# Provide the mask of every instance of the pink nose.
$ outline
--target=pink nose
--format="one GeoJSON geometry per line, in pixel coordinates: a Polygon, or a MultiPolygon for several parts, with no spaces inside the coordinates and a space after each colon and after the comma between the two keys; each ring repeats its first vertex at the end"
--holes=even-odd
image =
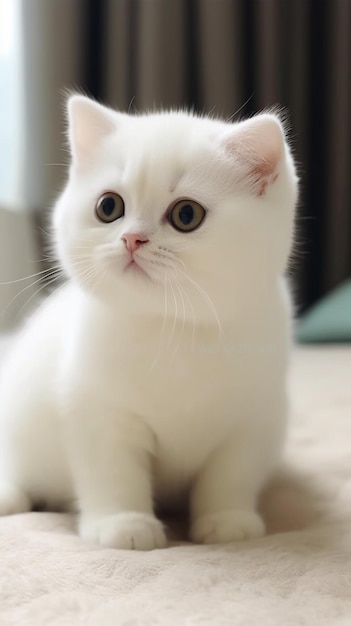
{"type": "Polygon", "coordinates": [[[131,253],[135,252],[139,246],[149,241],[145,235],[138,233],[139,234],[132,233],[128,233],[123,235],[122,239],[128,251],[131,253]]]}

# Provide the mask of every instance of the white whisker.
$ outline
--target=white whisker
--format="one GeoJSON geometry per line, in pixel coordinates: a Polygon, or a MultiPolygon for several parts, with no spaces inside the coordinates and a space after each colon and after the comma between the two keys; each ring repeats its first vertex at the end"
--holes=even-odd
{"type": "MultiPolygon", "coordinates": [[[[46,278],[42,275],[44,274],[50,274],[53,272],[57,272],[62,271],[61,266],[58,265],[35,273],[35,274],[30,275],[17,279],[9,281],[1,282],[0,281],[0,286],[3,286],[10,285],[25,281],[39,276],[40,277],[37,282],[46,278]]],[[[32,285],[34,284],[36,283],[32,283],[32,285]]]]}
{"type": "Polygon", "coordinates": [[[167,292],[168,280],[168,275],[169,274],[165,273],[165,287],[164,294],[165,292],[164,303],[164,312],[163,321],[160,338],[160,344],[162,341],[165,330],[167,318],[168,308],[167,292]]]}
{"type": "Polygon", "coordinates": [[[171,346],[173,339],[177,321],[178,308],[176,296],[172,283],[171,279],[169,282],[173,297],[175,307],[173,323],[170,336],[167,345],[167,350],[171,346]]]}
{"type": "Polygon", "coordinates": [[[184,298],[182,292],[181,286],[179,284],[174,271],[174,277],[175,285],[181,298],[183,315],[183,320],[178,342],[177,346],[173,354],[173,358],[175,356],[179,348],[179,346],[183,337],[184,333],[186,318],[186,310],[184,298]]]}
{"type": "Polygon", "coordinates": [[[162,347],[162,342],[165,331],[167,321],[168,309],[167,289],[168,281],[168,275],[166,271],[165,275],[164,288],[164,311],[163,320],[159,342],[157,353],[150,367],[150,372],[153,371],[159,359],[160,354],[162,347]]]}
{"type": "MultiPolygon", "coordinates": [[[[93,272],[91,276],[90,274],[88,279],[89,281],[92,279],[96,278],[96,280],[91,290],[91,294],[92,296],[95,290],[101,282],[101,274],[97,274],[96,269],[95,267],[92,268],[93,272]]],[[[105,276],[106,271],[105,269],[104,276],[105,276]]]]}
{"type": "Polygon", "coordinates": [[[177,281],[178,286],[181,290],[183,293],[190,307],[192,314],[192,336],[191,351],[194,352],[195,346],[195,311],[191,299],[189,295],[182,285],[180,281],[177,281]]]}
{"type": "Polygon", "coordinates": [[[46,289],[51,285],[57,281],[59,277],[55,276],[50,279],[47,283],[40,286],[26,301],[21,307],[17,313],[17,317],[20,318],[21,314],[28,305],[30,301],[42,291],[46,289]]]}
{"type": "Polygon", "coordinates": [[[178,270],[194,287],[203,298],[207,304],[213,315],[216,321],[219,331],[219,337],[222,333],[222,326],[215,306],[213,302],[210,297],[205,290],[184,271],[178,268],[178,270]]]}
{"type": "MultiPolygon", "coordinates": [[[[58,279],[61,274],[60,274],[58,270],[54,270],[50,271],[50,269],[45,277],[42,276],[38,279],[25,287],[13,297],[7,305],[1,312],[1,316],[4,315],[9,308],[16,300],[19,297],[25,292],[44,280],[44,279],[48,278],[52,278],[53,274],[57,274],[58,275],[53,278],[58,279]]],[[[42,286],[43,288],[47,286],[47,282],[46,284],[42,286]]]]}

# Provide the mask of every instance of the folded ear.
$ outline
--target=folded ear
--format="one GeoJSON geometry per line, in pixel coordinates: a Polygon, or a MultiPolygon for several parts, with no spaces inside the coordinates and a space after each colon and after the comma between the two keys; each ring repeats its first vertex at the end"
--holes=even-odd
{"type": "Polygon", "coordinates": [[[69,139],[73,161],[76,164],[83,164],[89,161],[96,149],[103,140],[116,129],[118,121],[119,114],[104,106],[82,95],[72,95],[68,101],[69,139]]]}
{"type": "Polygon", "coordinates": [[[233,166],[238,170],[239,176],[244,178],[254,194],[258,196],[264,196],[268,186],[274,184],[279,175],[279,164],[284,155],[285,149],[284,133],[280,122],[274,114],[261,114],[243,122],[236,124],[222,139],[225,152],[233,161],[233,166]]]}

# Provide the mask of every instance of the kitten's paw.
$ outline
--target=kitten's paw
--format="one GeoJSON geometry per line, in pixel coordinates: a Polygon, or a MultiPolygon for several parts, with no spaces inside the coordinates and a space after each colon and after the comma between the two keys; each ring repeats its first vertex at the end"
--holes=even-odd
{"type": "Polygon", "coordinates": [[[23,513],[27,512],[31,510],[31,503],[30,499],[27,494],[17,487],[6,483],[0,483],[0,516],[4,516],[9,515],[23,513]]]}
{"type": "Polygon", "coordinates": [[[166,546],[166,536],[161,522],[151,515],[134,512],[126,512],[100,517],[81,517],[79,531],[82,538],[99,544],[105,547],[109,547],[122,549],[151,550],[157,548],[162,548],[166,546]]]}
{"type": "Polygon", "coordinates": [[[263,521],[256,512],[247,510],[230,510],[207,515],[199,518],[193,522],[191,530],[191,537],[195,542],[207,544],[228,543],[240,540],[260,537],[265,534],[265,529],[263,521]]]}

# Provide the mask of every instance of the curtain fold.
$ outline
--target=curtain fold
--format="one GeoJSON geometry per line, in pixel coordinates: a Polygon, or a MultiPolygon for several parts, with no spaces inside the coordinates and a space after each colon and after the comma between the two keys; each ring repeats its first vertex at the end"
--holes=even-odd
{"type": "Polygon", "coordinates": [[[22,0],[22,22],[24,85],[23,114],[24,120],[24,142],[23,140],[25,202],[28,209],[39,210],[50,205],[61,187],[65,172],[66,155],[63,149],[65,145],[63,132],[64,126],[65,88],[80,89],[85,80],[85,47],[89,44],[85,40],[87,24],[86,5],[85,0],[29,0],[22,0]]]}
{"type": "Polygon", "coordinates": [[[182,106],[229,117],[236,113],[239,118],[276,104],[287,110],[293,149],[299,164],[301,179],[301,197],[297,225],[295,262],[300,309],[306,307],[351,274],[351,185],[350,181],[351,109],[351,2],[344,0],[73,0],[22,0],[25,76],[25,134],[26,190],[28,204],[39,210],[49,205],[62,183],[65,168],[51,163],[64,163],[66,159],[62,150],[63,104],[62,89],[80,89],[112,106],[125,110],[137,111],[158,107],[182,106]]]}
{"type": "Polygon", "coordinates": [[[341,281],[346,276],[345,268],[351,268],[351,195],[350,191],[351,171],[351,34],[351,3],[343,0],[336,0],[330,12],[330,57],[329,66],[328,113],[330,121],[326,130],[327,156],[326,197],[327,207],[331,207],[326,213],[325,242],[325,256],[327,260],[325,267],[325,288],[331,288],[336,283],[341,281]]]}
{"type": "Polygon", "coordinates": [[[213,111],[213,115],[232,116],[238,108],[244,104],[246,95],[244,81],[246,61],[244,52],[244,33],[242,27],[242,16],[241,3],[236,0],[223,0],[219,11],[213,11],[213,0],[204,0],[198,8],[197,34],[197,64],[198,86],[197,103],[198,107],[206,112],[213,111]]]}

